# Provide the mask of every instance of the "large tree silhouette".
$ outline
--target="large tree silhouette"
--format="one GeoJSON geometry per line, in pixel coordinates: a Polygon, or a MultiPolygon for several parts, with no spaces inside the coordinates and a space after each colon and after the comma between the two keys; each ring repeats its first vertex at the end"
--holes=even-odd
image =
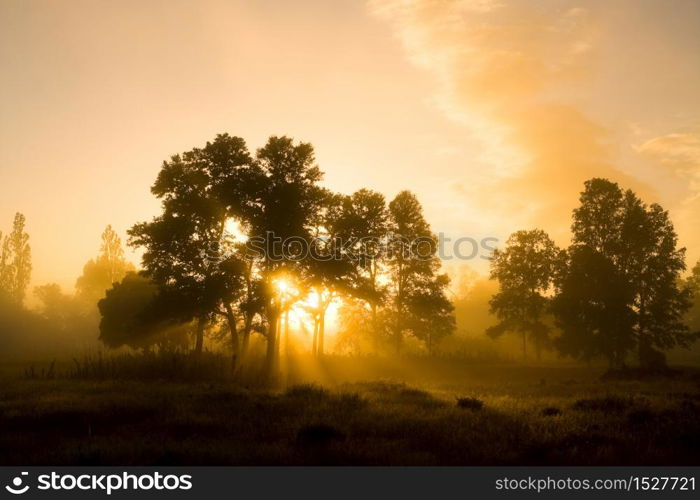
{"type": "Polygon", "coordinates": [[[608,360],[611,368],[618,368],[623,365],[626,353],[634,346],[633,328],[634,314],[630,306],[632,299],[631,291],[625,276],[618,270],[612,262],[600,253],[585,245],[573,245],[566,252],[566,266],[556,282],[557,290],[552,306],[561,334],[555,341],[556,348],[563,354],[583,360],[590,360],[601,356],[608,360]]]}
{"type": "Polygon", "coordinates": [[[256,152],[254,185],[255,201],[246,214],[248,233],[258,251],[248,257],[257,259],[258,272],[262,282],[260,287],[266,326],[267,347],[266,364],[269,375],[275,372],[279,353],[279,324],[281,316],[296,300],[300,294],[281,290],[279,285],[290,276],[298,275],[308,261],[298,254],[301,249],[309,249],[312,244],[313,229],[327,193],[318,184],[322,177],[322,173],[316,164],[313,147],[307,143],[294,144],[291,138],[274,136],[256,152]]]}
{"type": "Polygon", "coordinates": [[[160,286],[187,299],[182,301],[187,309],[177,311],[178,316],[196,319],[197,323],[194,353],[202,352],[204,329],[213,321],[216,314],[223,314],[228,319],[233,338],[234,354],[238,345],[237,329],[229,305],[239,295],[245,267],[238,256],[222,247],[226,222],[240,207],[227,203],[223,193],[239,184],[250,175],[251,158],[242,139],[223,134],[202,148],[197,148],[164,162],[158,177],[151,190],[162,202],[162,214],[151,221],[137,224],[129,230],[130,244],[145,248],[142,261],[146,276],[160,286]]]}
{"type": "MultiPolygon", "coordinates": [[[[611,286],[624,301],[608,302],[607,307],[617,307],[616,312],[610,311],[611,317],[627,318],[630,312],[633,319],[628,333],[617,332],[619,349],[626,349],[630,345],[622,338],[631,337],[635,340],[640,366],[647,367],[663,363],[660,351],[676,346],[688,346],[694,337],[683,322],[685,313],[690,306],[690,290],[681,285],[680,275],[685,268],[685,248],[677,248],[677,235],[666,211],[658,204],[646,205],[630,189],[624,192],[617,184],[605,179],[588,180],[580,198],[580,205],[574,211],[572,230],[573,245],[588,248],[581,255],[592,252],[597,255],[581,259],[580,266],[596,266],[610,272],[611,286]]],[[[592,289],[589,304],[600,304],[600,296],[592,289]]],[[[625,355],[622,351],[616,355],[615,363],[620,364],[625,355]]],[[[595,275],[600,269],[589,269],[584,274],[595,275]]],[[[585,306],[579,313],[591,309],[585,306]]],[[[617,324],[613,328],[623,328],[617,324]]]]}

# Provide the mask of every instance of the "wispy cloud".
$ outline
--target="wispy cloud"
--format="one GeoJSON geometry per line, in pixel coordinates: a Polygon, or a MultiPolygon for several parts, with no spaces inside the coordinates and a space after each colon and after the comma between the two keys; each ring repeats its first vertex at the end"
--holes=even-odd
{"type": "Polygon", "coordinates": [[[462,123],[483,144],[478,160],[489,169],[489,176],[476,184],[470,171],[457,183],[460,191],[478,203],[480,209],[512,218],[513,223],[544,225],[559,237],[567,233],[569,216],[585,178],[604,176],[635,184],[612,165],[607,144],[607,130],[583,111],[585,96],[582,86],[595,71],[599,23],[594,11],[567,2],[558,4],[561,8],[547,8],[531,1],[447,0],[371,0],[369,11],[390,24],[410,61],[433,74],[436,82],[435,101],[440,110],[452,119],[462,123]]]}

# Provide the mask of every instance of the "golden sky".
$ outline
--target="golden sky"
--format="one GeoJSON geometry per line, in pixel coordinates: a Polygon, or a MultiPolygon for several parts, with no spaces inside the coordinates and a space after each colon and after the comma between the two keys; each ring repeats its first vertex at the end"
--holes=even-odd
{"type": "MultiPolygon", "coordinates": [[[[434,230],[457,236],[506,238],[512,230],[540,226],[566,245],[570,215],[584,180],[596,175],[612,178],[670,209],[691,263],[700,257],[700,4],[695,0],[516,0],[330,0],[300,1],[124,0],[0,0],[0,229],[8,230],[15,210],[26,213],[34,256],[34,284],[55,281],[70,289],[84,262],[96,254],[103,227],[111,223],[124,238],[126,228],[157,213],[158,204],[148,191],[165,157],[200,145],[223,131],[244,137],[252,150],[262,145],[268,135],[283,134],[314,143],[327,186],[346,193],[365,186],[392,196],[406,188],[418,193],[434,230]]],[[[470,263],[483,272],[484,260],[470,263]]]]}

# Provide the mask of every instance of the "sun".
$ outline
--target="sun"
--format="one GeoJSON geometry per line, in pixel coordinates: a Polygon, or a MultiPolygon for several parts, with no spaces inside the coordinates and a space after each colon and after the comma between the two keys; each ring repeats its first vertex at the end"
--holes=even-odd
{"type": "Polygon", "coordinates": [[[275,286],[277,290],[281,295],[285,295],[289,294],[293,292],[293,288],[287,280],[282,278],[275,279],[275,286]]]}

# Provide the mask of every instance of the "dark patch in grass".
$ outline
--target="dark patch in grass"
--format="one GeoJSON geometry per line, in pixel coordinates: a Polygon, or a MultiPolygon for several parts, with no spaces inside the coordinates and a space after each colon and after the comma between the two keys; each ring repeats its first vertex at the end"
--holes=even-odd
{"type": "Polygon", "coordinates": [[[362,385],[381,402],[399,405],[415,406],[427,410],[432,410],[444,407],[448,404],[444,401],[437,399],[426,391],[410,387],[404,384],[400,384],[387,382],[373,382],[362,385]]]}
{"type": "Polygon", "coordinates": [[[627,419],[630,424],[635,425],[641,425],[649,423],[655,420],[655,414],[651,411],[647,409],[638,409],[632,411],[627,415],[627,419]]]}
{"type": "Polygon", "coordinates": [[[303,445],[318,445],[327,443],[331,441],[344,441],[346,437],[342,431],[330,425],[324,424],[314,424],[310,425],[307,425],[299,429],[297,433],[297,443],[303,445]]]}
{"type": "Polygon", "coordinates": [[[304,384],[302,385],[297,385],[290,388],[286,391],[285,396],[289,398],[312,400],[318,400],[328,398],[328,392],[321,387],[311,384],[304,384]]]}
{"type": "Polygon", "coordinates": [[[553,416],[558,416],[562,414],[562,410],[560,408],[556,407],[547,407],[543,409],[542,408],[541,415],[544,416],[548,417],[553,416]]]}
{"type": "Polygon", "coordinates": [[[587,399],[580,399],[575,402],[573,406],[574,409],[584,411],[620,412],[626,409],[631,405],[632,400],[615,396],[608,396],[606,397],[587,399]]]}
{"type": "Polygon", "coordinates": [[[568,448],[589,449],[618,444],[618,438],[599,433],[593,432],[591,433],[578,433],[570,434],[563,439],[559,445],[563,448],[568,448]]]}
{"type": "Polygon", "coordinates": [[[366,400],[357,393],[343,393],[338,396],[337,401],[337,406],[343,411],[357,411],[362,409],[366,407],[368,403],[366,400]]]}
{"type": "Polygon", "coordinates": [[[654,369],[632,368],[625,368],[607,371],[601,376],[601,380],[607,381],[622,380],[647,380],[657,378],[676,378],[682,375],[682,371],[665,367],[659,367],[654,369]]]}
{"type": "Polygon", "coordinates": [[[80,446],[79,445],[78,454],[76,461],[76,465],[87,466],[96,466],[103,465],[101,459],[99,450],[91,449],[89,446],[87,450],[80,446]]]}
{"type": "Polygon", "coordinates": [[[457,398],[457,405],[459,408],[473,410],[481,410],[484,404],[483,401],[473,397],[463,397],[461,398],[457,398]]]}
{"type": "Polygon", "coordinates": [[[176,454],[170,451],[165,451],[161,456],[157,458],[154,464],[156,466],[172,466],[185,465],[176,454]]]}
{"type": "Polygon", "coordinates": [[[680,409],[682,412],[695,413],[698,411],[698,407],[694,401],[686,399],[683,399],[679,404],[680,409]]]}
{"type": "MultiPolygon", "coordinates": [[[[95,356],[86,356],[81,359],[73,358],[73,365],[64,376],[74,379],[91,380],[138,380],[199,381],[229,380],[232,375],[229,359],[215,353],[204,352],[197,356],[187,352],[174,351],[140,354],[132,354],[104,355],[100,352],[95,356]]],[[[54,373],[53,364],[49,369],[54,373]]]]}

